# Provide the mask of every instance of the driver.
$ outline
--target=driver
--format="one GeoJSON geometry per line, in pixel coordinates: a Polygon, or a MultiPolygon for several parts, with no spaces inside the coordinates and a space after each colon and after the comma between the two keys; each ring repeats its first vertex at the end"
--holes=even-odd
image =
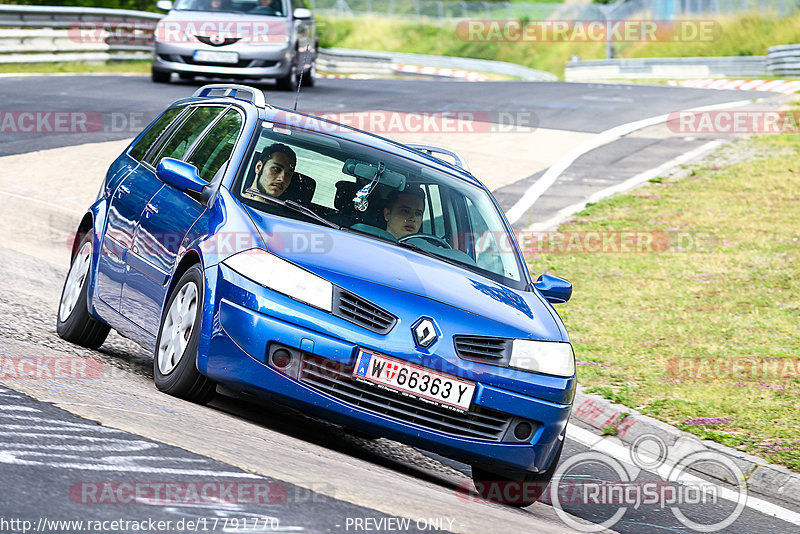
{"type": "Polygon", "coordinates": [[[384,210],[384,217],[387,223],[386,230],[398,239],[409,235],[418,233],[422,223],[425,206],[425,195],[423,190],[417,186],[409,186],[401,192],[393,191],[387,198],[387,206],[384,210]]]}
{"type": "MultiPolygon", "coordinates": [[[[264,149],[261,153],[254,167],[254,176],[251,187],[262,193],[276,198],[281,196],[290,185],[296,164],[296,154],[291,148],[283,144],[275,143],[264,149]]],[[[258,200],[255,196],[245,193],[244,196],[258,200]]]]}

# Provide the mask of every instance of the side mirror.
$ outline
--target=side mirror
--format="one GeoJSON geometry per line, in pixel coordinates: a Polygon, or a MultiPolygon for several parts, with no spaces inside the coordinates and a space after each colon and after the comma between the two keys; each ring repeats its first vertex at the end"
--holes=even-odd
{"type": "Polygon", "coordinates": [[[198,193],[202,192],[207,182],[200,177],[197,167],[188,163],[172,158],[163,158],[156,169],[156,174],[159,179],[165,183],[181,191],[186,191],[198,193]]]}
{"type": "Polygon", "coordinates": [[[309,19],[313,16],[310,10],[306,8],[296,8],[293,13],[293,17],[296,19],[309,19]]]}
{"type": "Polygon", "coordinates": [[[173,2],[169,0],[159,0],[156,4],[156,8],[163,11],[169,11],[171,10],[173,6],[173,2]]]}
{"type": "Polygon", "coordinates": [[[533,286],[544,296],[546,300],[552,304],[566,303],[571,297],[573,288],[571,283],[562,278],[546,274],[541,274],[533,286]]]}

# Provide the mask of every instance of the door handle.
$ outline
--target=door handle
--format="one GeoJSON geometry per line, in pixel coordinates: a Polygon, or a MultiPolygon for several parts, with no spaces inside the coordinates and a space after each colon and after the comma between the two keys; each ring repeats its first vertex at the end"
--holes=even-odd
{"type": "MultiPolygon", "coordinates": [[[[145,211],[149,214],[158,214],[158,206],[151,203],[148,203],[146,206],[145,211]]],[[[149,215],[145,216],[149,217],[149,215]]]]}
{"type": "Polygon", "coordinates": [[[117,193],[118,198],[122,198],[122,196],[130,193],[130,188],[124,184],[119,186],[118,191],[118,195],[117,193]]]}

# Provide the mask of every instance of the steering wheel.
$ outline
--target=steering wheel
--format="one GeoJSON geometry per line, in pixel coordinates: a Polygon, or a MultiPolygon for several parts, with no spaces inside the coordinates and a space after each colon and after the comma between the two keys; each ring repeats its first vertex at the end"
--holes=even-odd
{"type": "Polygon", "coordinates": [[[404,242],[412,238],[420,238],[425,240],[433,244],[443,248],[452,248],[451,245],[441,238],[437,236],[428,234],[416,233],[414,234],[410,234],[398,239],[398,242],[404,242]]]}

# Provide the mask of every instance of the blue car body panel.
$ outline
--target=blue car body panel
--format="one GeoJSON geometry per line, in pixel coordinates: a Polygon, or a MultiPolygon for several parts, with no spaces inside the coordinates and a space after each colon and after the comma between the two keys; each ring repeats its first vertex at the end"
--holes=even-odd
{"type": "MultiPolygon", "coordinates": [[[[153,351],[163,310],[182,264],[196,261],[203,269],[205,285],[196,369],[228,388],[267,397],[338,423],[442,453],[471,463],[532,472],[547,470],[564,435],[576,386],[576,377],[559,377],[464,360],[458,354],[452,337],[458,335],[569,342],[568,334],[554,309],[533,286],[527,272],[523,273],[526,290],[513,289],[476,273],[369,236],[260,212],[242,204],[229,190],[248,150],[251,137],[262,120],[284,119],[292,114],[283,110],[259,109],[220,97],[219,102],[238,106],[246,113],[241,136],[232,153],[229,166],[208,186],[209,196],[203,201],[160,181],[151,168],[129,157],[127,149],[110,167],[99,198],[86,213],[93,221],[95,251],[89,283],[90,313],[148,349],[153,351]],[[273,342],[342,366],[352,366],[362,348],[476,383],[473,405],[534,422],[536,431],[523,443],[472,439],[411,423],[347,403],[269,366],[268,349],[273,342]],[[397,320],[388,334],[380,334],[255,283],[222,263],[226,258],[248,248],[265,249],[390,312],[397,320]],[[430,347],[416,347],[410,327],[422,316],[433,318],[440,336],[430,347]]],[[[435,158],[365,132],[351,132],[347,139],[401,155],[485,188],[474,177],[435,158]]],[[[175,106],[211,101],[207,98],[180,100],[175,106]]],[[[512,253],[523,258],[516,242],[512,253]]]]}

